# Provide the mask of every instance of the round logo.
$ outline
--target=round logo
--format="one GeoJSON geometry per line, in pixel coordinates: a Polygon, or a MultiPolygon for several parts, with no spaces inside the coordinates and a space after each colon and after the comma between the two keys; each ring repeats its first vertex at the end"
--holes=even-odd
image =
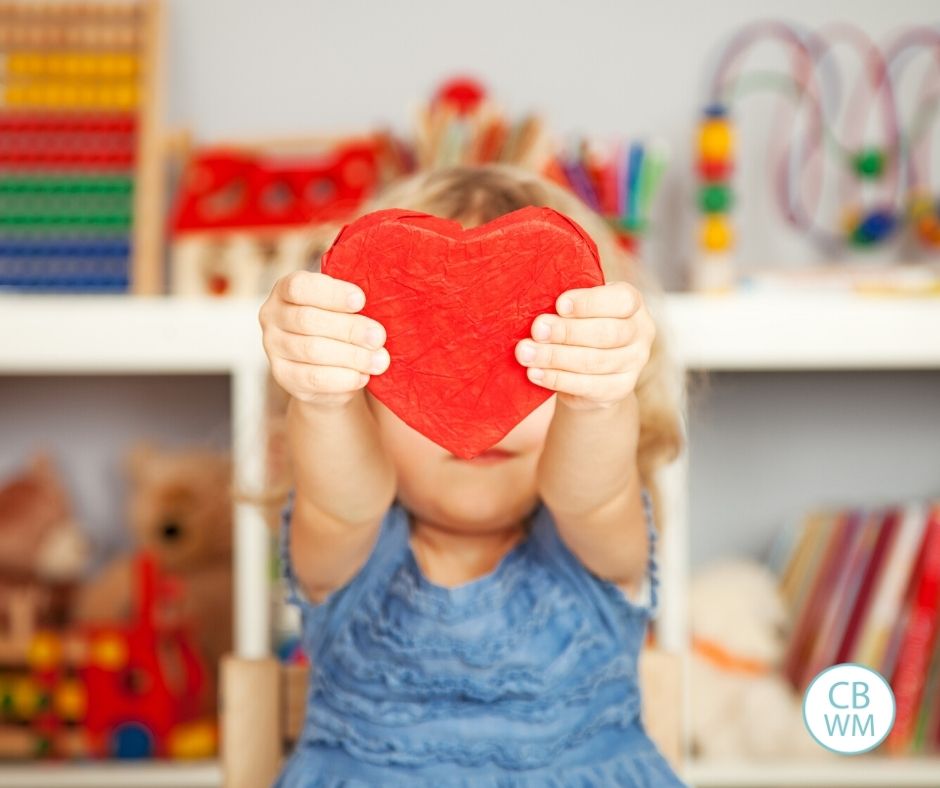
{"type": "Polygon", "coordinates": [[[849,662],[828,667],[815,676],[807,688],[803,701],[803,718],[808,731],[819,744],[836,753],[853,755],[870,751],[884,741],[894,724],[896,709],[894,693],[885,678],[878,672],[864,665],[849,662]]]}

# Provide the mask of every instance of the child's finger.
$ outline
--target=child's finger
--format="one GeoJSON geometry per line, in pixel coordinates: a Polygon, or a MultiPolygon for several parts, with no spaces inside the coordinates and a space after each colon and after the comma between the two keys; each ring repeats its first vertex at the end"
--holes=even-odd
{"type": "Polygon", "coordinates": [[[314,365],[297,362],[277,357],[271,361],[272,372],[283,387],[290,391],[324,393],[342,393],[354,391],[366,385],[370,379],[369,375],[350,368],[314,365]]]}
{"type": "Polygon", "coordinates": [[[334,278],[321,272],[294,271],[279,280],[277,284],[281,295],[285,301],[299,305],[312,306],[336,312],[357,312],[365,305],[365,295],[361,288],[350,282],[334,278]]]}
{"type": "Polygon", "coordinates": [[[631,358],[629,346],[613,348],[600,348],[538,343],[528,340],[521,340],[516,346],[515,352],[517,360],[525,366],[535,368],[561,370],[592,375],[620,372],[628,368],[631,358]]]}
{"type": "Polygon", "coordinates": [[[593,287],[572,289],[561,294],[556,300],[556,310],[562,317],[629,317],[641,306],[640,292],[632,285],[624,281],[619,281],[593,287]]]}
{"type": "Polygon", "coordinates": [[[629,319],[604,317],[592,318],[563,318],[556,315],[545,314],[537,316],[533,322],[531,334],[534,340],[541,342],[600,348],[611,348],[626,345],[635,340],[638,330],[634,320],[629,319]]]}
{"type": "Polygon", "coordinates": [[[633,374],[629,372],[622,372],[603,375],[590,375],[554,369],[528,368],[526,373],[529,380],[547,389],[600,402],[618,400],[624,397],[634,384],[633,374]]]}
{"type": "Polygon", "coordinates": [[[271,351],[282,357],[295,362],[324,366],[346,367],[368,374],[380,374],[387,369],[390,359],[388,351],[383,347],[375,350],[323,336],[309,336],[281,331],[274,331],[269,339],[271,351]]]}
{"type": "Polygon", "coordinates": [[[281,307],[282,315],[279,321],[279,326],[286,331],[309,336],[317,335],[330,337],[341,341],[373,348],[380,348],[386,342],[386,333],[384,327],[377,321],[364,315],[344,314],[314,307],[287,304],[281,307]]]}

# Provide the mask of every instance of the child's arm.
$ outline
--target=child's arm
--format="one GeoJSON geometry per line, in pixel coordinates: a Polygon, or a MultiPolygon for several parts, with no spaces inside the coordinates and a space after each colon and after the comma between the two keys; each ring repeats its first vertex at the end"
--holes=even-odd
{"type": "Polygon", "coordinates": [[[531,381],[557,392],[556,409],[539,463],[538,478],[540,496],[554,516],[560,536],[586,567],[599,576],[634,591],[638,589],[646,570],[649,546],[636,461],[639,436],[638,401],[634,389],[641,370],[648,360],[656,328],[638,290],[624,281],[591,288],[575,289],[560,295],[556,302],[557,314],[540,315],[533,323],[532,340],[520,341],[516,356],[526,367],[531,381]]]}
{"type": "Polygon", "coordinates": [[[368,558],[384,514],[394,498],[396,486],[394,467],[384,450],[363,390],[371,375],[383,372],[389,363],[384,330],[378,322],[357,313],[364,305],[364,294],[356,285],[318,273],[297,271],[279,280],[259,312],[264,344],[274,377],[291,397],[287,411],[287,433],[295,484],[290,550],[294,573],[310,600],[318,601],[353,577],[368,558]]]}
{"type": "Polygon", "coordinates": [[[637,592],[647,566],[648,548],[645,517],[636,462],[638,423],[636,395],[631,393],[626,399],[608,408],[574,409],[559,398],[539,464],[540,495],[553,514],[560,535],[582,563],[599,576],[637,592]]]}

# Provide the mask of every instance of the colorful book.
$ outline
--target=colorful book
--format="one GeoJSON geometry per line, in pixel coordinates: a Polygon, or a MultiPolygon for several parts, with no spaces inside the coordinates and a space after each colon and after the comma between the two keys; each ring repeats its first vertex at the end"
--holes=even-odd
{"type": "Polygon", "coordinates": [[[931,508],[922,548],[923,564],[897,660],[897,666],[891,682],[895,694],[897,709],[895,723],[886,741],[886,748],[892,752],[904,752],[912,740],[918,706],[922,699],[927,671],[938,628],[938,606],[940,602],[940,503],[931,508]]]}
{"type": "Polygon", "coordinates": [[[928,535],[926,526],[929,521],[929,514],[925,513],[924,530],[916,553],[915,558],[905,589],[882,661],[880,668],[883,675],[890,678],[895,672],[901,648],[907,629],[914,602],[923,572],[926,555],[924,548],[928,535]]]}
{"type": "Polygon", "coordinates": [[[792,684],[796,683],[796,665],[801,654],[806,648],[806,642],[809,637],[809,620],[811,608],[810,600],[814,589],[819,582],[819,567],[826,564],[831,560],[832,544],[836,531],[837,513],[824,509],[817,509],[809,513],[808,517],[811,533],[813,523],[818,523],[819,531],[813,571],[807,574],[801,587],[795,579],[790,581],[793,587],[792,622],[787,648],[782,661],[782,672],[792,684]]]}
{"type": "Polygon", "coordinates": [[[806,664],[812,653],[826,609],[824,601],[830,599],[832,589],[841,572],[845,551],[850,536],[854,536],[852,529],[845,527],[846,523],[858,519],[855,512],[847,514],[836,512],[831,520],[825,555],[812,584],[812,588],[803,606],[786,655],[783,668],[785,675],[795,687],[802,688],[806,664]]]}
{"type": "Polygon", "coordinates": [[[898,620],[903,600],[922,539],[927,517],[927,508],[925,502],[911,501],[903,507],[897,535],[890,547],[880,574],[877,588],[872,589],[868,612],[863,618],[860,631],[853,649],[853,660],[878,670],[882,669],[894,625],[898,620]]]}
{"type": "Polygon", "coordinates": [[[781,530],[781,535],[773,544],[768,560],[768,566],[778,575],[781,592],[788,607],[792,611],[798,610],[801,587],[806,583],[809,568],[815,556],[819,554],[816,549],[823,515],[815,511],[804,516],[796,523],[787,525],[781,530]]]}
{"type": "Polygon", "coordinates": [[[805,556],[794,581],[795,586],[791,610],[796,611],[803,611],[808,602],[813,582],[826,555],[826,547],[828,540],[831,536],[835,514],[831,512],[814,512],[809,516],[808,535],[805,556]]]}
{"type": "Polygon", "coordinates": [[[917,753],[928,753],[933,752],[937,743],[934,735],[940,722],[940,639],[935,639],[931,661],[927,674],[923,697],[920,706],[911,749],[917,753]]]}
{"type": "Polygon", "coordinates": [[[845,546],[831,584],[818,601],[824,611],[818,627],[818,633],[810,653],[802,669],[802,680],[800,686],[808,684],[821,670],[833,664],[852,610],[858,590],[859,583],[863,575],[877,536],[877,528],[880,523],[870,512],[856,510],[851,512],[843,527],[846,532],[845,546]]]}
{"type": "Polygon", "coordinates": [[[896,506],[875,514],[878,520],[876,539],[871,551],[870,559],[860,580],[855,601],[848,619],[843,636],[835,657],[835,663],[852,661],[852,656],[862,623],[869,610],[872,598],[880,579],[880,572],[885,563],[901,519],[901,510],[896,506]]]}

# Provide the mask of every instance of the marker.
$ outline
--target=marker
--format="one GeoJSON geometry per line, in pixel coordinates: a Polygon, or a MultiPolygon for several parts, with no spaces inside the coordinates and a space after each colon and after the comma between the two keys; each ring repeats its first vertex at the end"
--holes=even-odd
{"type": "Polygon", "coordinates": [[[626,197],[627,209],[624,217],[627,227],[633,227],[636,219],[638,197],[638,182],[644,156],[643,147],[639,142],[635,142],[630,145],[627,173],[627,192],[626,197]]]}

